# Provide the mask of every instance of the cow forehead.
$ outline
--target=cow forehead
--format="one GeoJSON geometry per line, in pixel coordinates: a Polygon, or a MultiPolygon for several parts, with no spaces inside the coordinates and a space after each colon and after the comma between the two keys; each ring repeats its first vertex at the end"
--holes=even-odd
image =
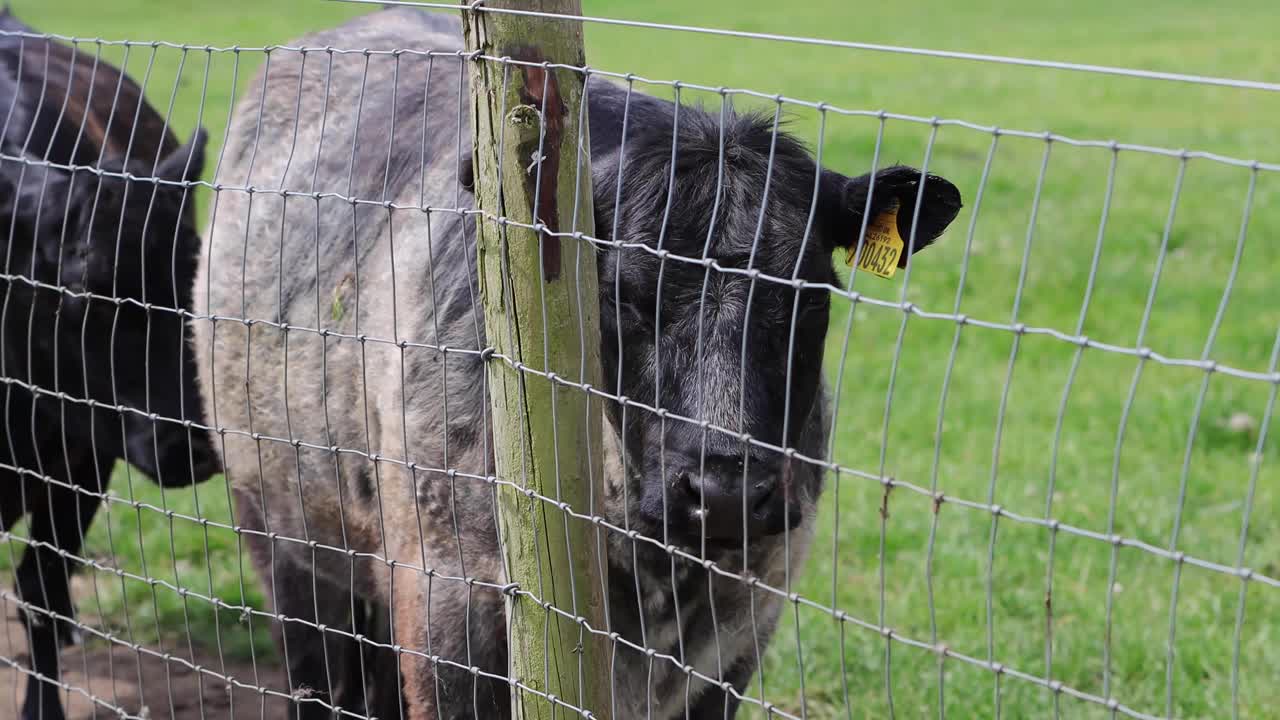
{"type": "Polygon", "coordinates": [[[750,287],[759,293],[794,292],[793,278],[809,283],[828,283],[832,278],[831,261],[823,249],[824,243],[815,238],[792,237],[788,238],[763,237],[757,242],[737,242],[721,246],[703,254],[704,247],[698,247],[694,253],[686,254],[676,247],[665,253],[633,248],[621,254],[614,269],[625,294],[652,296],[660,292],[680,301],[687,300],[690,292],[721,294],[750,287]]]}

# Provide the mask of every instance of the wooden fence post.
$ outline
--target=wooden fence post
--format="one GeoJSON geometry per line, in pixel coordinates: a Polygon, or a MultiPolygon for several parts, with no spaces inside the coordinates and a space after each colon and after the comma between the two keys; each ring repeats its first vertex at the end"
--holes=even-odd
{"type": "MultiPolygon", "coordinates": [[[[538,602],[584,620],[598,631],[606,630],[604,536],[598,525],[568,515],[556,502],[585,515],[602,515],[601,403],[581,389],[535,374],[546,371],[565,381],[601,387],[599,305],[595,249],[572,233],[594,234],[588,134],[581,106],[586,79],[581,71],[548,67],[545,63],[585,67],[581,22],[490,11],[502,9],[581,15],[579,0],[489,0],[463,11],[466,49],[478,54],[469,64],[476,207],[483,213],[478,220],[478,271],[488,344],[502,357],[490,357],[487,365],[497,477],[498,526],[509,578],[522,591],[507,598],[509,673],[526,686],[604,719],[610,717],[608,640],[538,602]],[[535,226],[539,231],[502,222],[498,218],[535,226]]],[[[537,693],[515,691],[512,698],[514,717],[526,720],[574,716],[537,693]]]]}

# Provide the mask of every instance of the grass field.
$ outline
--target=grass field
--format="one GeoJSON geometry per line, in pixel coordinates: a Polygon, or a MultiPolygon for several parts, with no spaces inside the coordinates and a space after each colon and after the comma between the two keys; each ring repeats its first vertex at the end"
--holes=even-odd
{"type": "MultiPolygon", "coordinates": [[[[986,506],[1185,553],[1198,559],[1280,578],[1280,475],[1277,440],[1259,436],[1274,385],[1077,345],[1054,337],[903,315],[900,311],[860,303],[847,336],[849,305],[837,303],[828,352],[830,378],[841,378],[835,457],[842,465],[978,504],[969,508],[849,473],[831,481],[814,554],[791,588],[815,602],[908,637],[1039,677],[1047,675],[1080,692],[1108,696],[1138,712],[1184,718],[1269,717],[1280,704],[1280,588],[989,512],[986,506]]],[[[913,266],[904,297],[927,311],[1078,334],[1112,345],[1265,373],[1280,329],[1280,175],[1215,162],[1047,142],[943,125],[932,144],[930,168],[961,186],[967,206],[948,234],[913,266]],[[1113,159],[1114,184],[1088,307],[1083,306],[1113,159]],[[1245,203],[1254,180],[1246,242],[1232,275],[1245,203]],[[978,209],[977,194],[988,157],[991,165],[978,209]]],[[[649,77],[746,88],[858,110],[877,110],[1276,162],[1280,94],[998,65],[591,25],[585,38],[591,66],[649,77]]],[[[1266,0],[1246,0],[1221,8],[1187,0],[1120,3],[1085,0],[1060,8],[926,0],[906,6],[813,0],[803,3],[655,0],[646,4],[587,0],[586,12],[606,16],[1280,81],[1280,6],[1266,0]]],[[[755,691],[789,712],[825,717],[1047,717],[1055,708],[1055,695],[1029,682],[895,641],[802,605],[787,613],[755,691]]],[[[280,43],[370,8],[320,1],[186,3],[18,0],[18,15],[43,30],[83,36],[248,46],[280,43]]],[[[235,535],[117,503],[95,524],[87,552],[100,561],[239,603],[263,604],[248,568],[240,568],[235,535]]],[[[95,572],[82,578],[81,610],[93,623],[131,628],[137,642],[217,645],[229,658],[274,657],[260,622],[252,638],[239,616],[161,587],[95,572]]],[[[163,109],[175,94],[173,121],[185,138],[198,119],[206,55],[136,48],[127,68],[139,80],[151,65],[148,96],[163,109]]],[[[163,494],[147,481],[118,471],[112,490],[121,497],[228,523],[227,495],[221,482],[163,494]]],[[[826,119],[823,162],[849,173],[869,169],[881,120],[831,115],[826,119]]],[[[201,119],[216,139],[223,131],[235,73],[242,88],[262,55],[213,55],[201,119]]],[[[880,161],[921,164],[933,129],[929,123],[885,121],[880,161]]],[[[898,300],[905,290],[902,273],[891,282],[859,277],[856,289],[878,299],[898,300]]],[[[1107,708],[1061,695],[1056,700],[1065,718],[1109,717],[1107,708]]],[[[792,131],[816,143],[817,113],[788,105],[792,131]]],[[[685,99],[715,102],[715,96],[685,91],[685,99]]]]}

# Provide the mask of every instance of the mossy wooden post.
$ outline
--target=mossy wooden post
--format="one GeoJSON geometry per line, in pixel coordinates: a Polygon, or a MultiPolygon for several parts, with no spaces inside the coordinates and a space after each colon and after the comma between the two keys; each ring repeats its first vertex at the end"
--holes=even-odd
{"type": "MultiPolygon", "coordinates": [[[[594,248],[586,241],[550,233],[594,233],[586,126],[581,128],[584,73],[547,67],[543,63],[585,66],[581,22],[486,11],[504,8],[580,16],[579,0],[486,0],[482,8],[463,10],[466,48],[484,55],[469,62],[476,205],[484,214],[478,223],[478,270],[488,344],[504,357],[487,359],[497,477],[514,485],[498,485],[498,525],[509,578],[522,592],[508,596],[510,678],[602,719],[610,717],[607,639],[538,604],[542,601],[603,631],[605,626],[603,538],[593,523],[570,517],[553,502],[532,498],[524,490],[567,504],[578,514],[600,515],[603,501],[600,401],[579,389],[512,367],[516,362],[572,382],[600,386],[598,286],[594,248]],[[496,221],[502,218],[548,230],[544,233],[496,221]]],[[[524,720],[577,716],[534,692],[513,691],[514,717],[524,720]]]]}

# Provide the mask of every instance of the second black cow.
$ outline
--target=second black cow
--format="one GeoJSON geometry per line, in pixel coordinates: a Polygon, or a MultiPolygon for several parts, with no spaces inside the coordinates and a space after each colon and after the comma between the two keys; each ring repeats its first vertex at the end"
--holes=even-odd
{"type": "Polygon", "coordinates": [[[135,82],[94,53],[38,35],[6,10],[0,16],[0,290],[0,530],[8,530],[25,516],[29,522],[27,536],[9,541],[25,548],[16,575],[16,600],[27,628],[31,665],[22,720],[60,720],[59,650],[77,637],[69,577],[81,564],[74,561],[117,461],[124,460],[165,486],[189,485],[208,478],[219,469],[208,435],[185,424],[203,417],[181,313],[188,308],[199,240],[194,228],[193,190],[184,184],[201,176],[206,135],[201,130],[181,146],[135,82]]]}

